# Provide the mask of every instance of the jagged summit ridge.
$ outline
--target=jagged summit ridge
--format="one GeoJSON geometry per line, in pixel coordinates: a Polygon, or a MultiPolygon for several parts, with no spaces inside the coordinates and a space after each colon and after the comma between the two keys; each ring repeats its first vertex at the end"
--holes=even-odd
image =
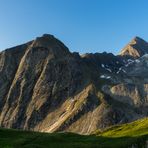
{"type": "Polygon", "coordinates": [[[119,55],[124,56],[130,56],[136,58],[143,56],[143,55],[148,53],[148,42],[147,42],[141,38],[136,36],[136,37],[133,38],[130,42],[130,43],[125,46],[121,51],[119,55]]]}
{"type": "Polygon", "coordinates": [[[37,48],[48,49],[51,53],[52,54],[56,57],[70,55],[69,49],[63,44],[65,43],[63,43],[52,35],[48,34],[44,34],[43,36],[39,37],[37,37],[34,41],[32,45],[33,48],[37,48]]]}

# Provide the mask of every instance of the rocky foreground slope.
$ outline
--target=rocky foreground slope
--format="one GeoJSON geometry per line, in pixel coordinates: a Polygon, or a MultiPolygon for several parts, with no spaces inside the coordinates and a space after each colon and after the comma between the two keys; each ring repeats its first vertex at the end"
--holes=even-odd
{"type": "Polygon", "coordinates": [[[88,134],[99,128],[104,128],[111,125],[119,123],[124,123],[148,116],[148,65],[147,47],[148,43],[142,40],[146,44],[143,48],[139,42],[142,43],[140,38],[134,39],[136,43],[137,51],[144,51],[144,53],[138,56],[128,55],[123,53],[115,57],[112,53],[101,53],[80,55],[77,53],[71,53],[65,45],[53,36],[45,34],[41,37],[22,45],[5,50],[0,53],[0,125],[1,127],[22,129],[46,132],[63,131],[69,131],[84,134],[88,134]]]}

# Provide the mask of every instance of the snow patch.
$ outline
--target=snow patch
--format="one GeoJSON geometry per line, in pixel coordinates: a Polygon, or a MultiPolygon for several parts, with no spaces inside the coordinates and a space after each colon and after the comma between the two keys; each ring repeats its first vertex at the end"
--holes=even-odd
{"type": "Polygon", "coordinates": [[[105,68],[105,65],[103,64],[101,64],[102,68],[105,68]]]}
{"type": "Polygon", "coordinates": [[[112,72],[112,70],[108,68],[104,68],[110,72],[112,72]]]}
{"type": "Polygon", "coordinates": [[[125,73],[128,73],[123,69],[121,70],[125,73]]]}
{"type": "Polygon", "coordinates": [[[148,54],[146,54],[141,57],[145,58],[148,58],[148,54]]]}
{"type": "Polygon", "coordinates": [[[136,59],[135,61],[136,63],[140,63],[140,60],[136,59]]]}
{"type": "Polygon", "coordinates": [[[99,77],[105,79],[110,79],[111,77],[112,76],[102,75],[99,77]]]}

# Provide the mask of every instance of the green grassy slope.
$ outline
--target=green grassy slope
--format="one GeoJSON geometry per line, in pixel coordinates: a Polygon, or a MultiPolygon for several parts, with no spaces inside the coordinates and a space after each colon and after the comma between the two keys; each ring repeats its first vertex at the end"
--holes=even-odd
{"type": "Polygon", "coordinates": [[[109,128],[105,130],[102,133],[98,132],[100,133],[96,133],[96,134],[107,137],[122,137],[127,136],[134,137],[146,135],[148,134],[148,118],[146,118],[144,119],[138,120],[134,122],[121,125],[114,126],[109,128]]]}
{"type": "MultiPolygon", "coordinates": [[[[105,141],[102,146],[104,145],[105,146],[109,145],[109,147],[127,147],[132,145],[133,144],[137,145],[139,147],[145,147],[145,142],[148,141],[148,118],[143,118],[145,119],[138,120],[134,122],[121,125],[113,126],[109,128],[108,128],[102,132],[98,131],[97,130],[94,134],[98,136],[98,137],[111,138],[111,141],[105,141]]],[[[147,146],[148,148],[148,145],[147,146]]]]}
{"type": "Polygon", "coordinates": [[[144,147],[145,145],[146,140],[148,140],[148,120],[147,118],[145,119],[139,120],[132,123],[121,125],[111,127],[102,132],[96,131],[93,135],[85,136],[80,135],[71,133],[54,133],[50,134],[44,133],[31,132],[14,130],[10,129],[0,129],[0,148],[84,148],[102,148],[100,147],[107,148],[111,148],[109,147],[118,148],[125,148],[130,146],[133,144],[139,147],[144,147]]]}

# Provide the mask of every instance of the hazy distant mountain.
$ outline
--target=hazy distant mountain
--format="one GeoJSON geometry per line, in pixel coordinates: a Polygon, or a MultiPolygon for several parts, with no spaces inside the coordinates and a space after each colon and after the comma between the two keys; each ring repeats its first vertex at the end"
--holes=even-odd
{"type": "Polygon", "coordinates": [[[148,115],[148,64],[148,59],[146,53],[148,53],[148,43],[137,37],[133,40],[122,50],[120,55],[116,56],[110,53],[85,54],[80,56],[79,53],[71,53],[65,45],[53,36],[45,34],[41,37],[22,45],[5,50],[0,53],[0,123],[1,127],[5,127],[18,128],[45,132],[64,131],[68,131],[86,134],[90,133],[99,128],[104,128],[111,125],[119,123],[124,123],[144,117],[148,115]]]}

